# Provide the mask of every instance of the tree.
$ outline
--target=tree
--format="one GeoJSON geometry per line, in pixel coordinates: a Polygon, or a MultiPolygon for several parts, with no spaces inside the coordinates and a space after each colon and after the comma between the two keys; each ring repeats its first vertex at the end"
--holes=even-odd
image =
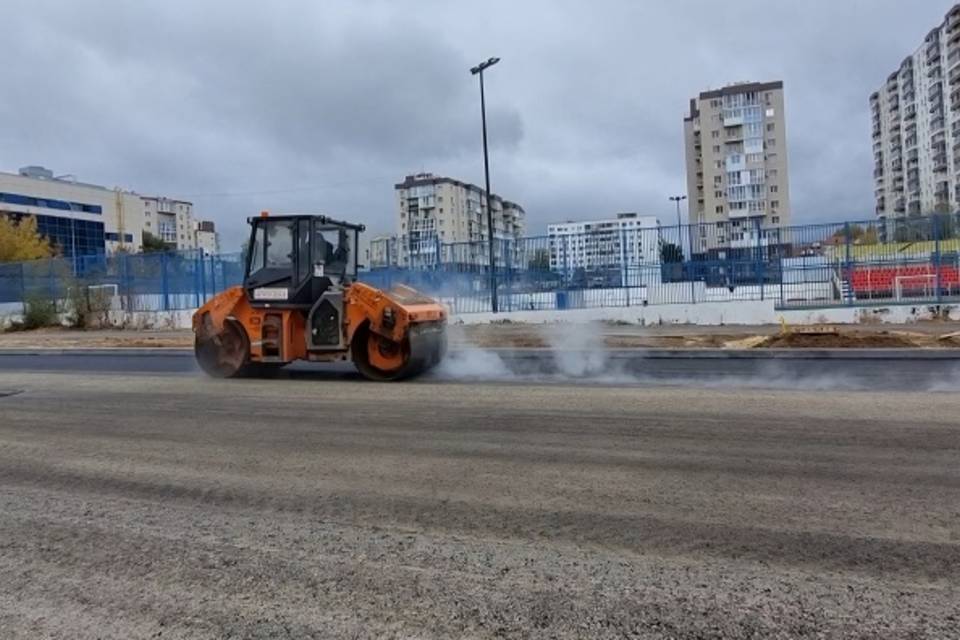
{"type": "Polygon", "coordinates": [[[528,263],[528,269],[532,271],[546,271],[550,269],[550,252],[546,249],[536,249],[533,256],[528,263]]]}
{"type": "Polygon", "coordinates": [[[662,263],[672,263],[683,262],[684,257],[682,248],[676,244],[668,242],[664,242],[661,246],[660,253],[662,263]]]}
{"type": "Polygon", "coordinates": [[[0,262],[8,262],[32,260],[50,257],[55,253],[48,240],[38,233],[36,219],[32,216],[23,218],[18,222],[7,216],[0,214],[0,262]]]}
{"type": "Polygon", "coordinates": [[[143,252],[145,253],[169,251],[169,248],[164,241],[160,238],[147,231],[143,231],[142,238],[143,252]]]}
{"type": "MultiPolygon", "coordinates": [[[[874,244],[878,243],[878,233],[876,227],[872,226],[865,228],[857,224],[850,224],[849,229],[850,242],[853,244],[874,244]]],[[[837,230],[831,237],[830,242],[836,245],[845,244],[847,240],[847,228],[837,230]]]]}

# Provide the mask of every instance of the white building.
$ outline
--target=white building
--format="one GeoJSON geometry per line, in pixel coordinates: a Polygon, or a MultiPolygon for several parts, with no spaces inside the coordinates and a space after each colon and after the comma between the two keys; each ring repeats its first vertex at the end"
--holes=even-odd
{"type": "Polygon", "coordinates": [[[951,8],[942,21],[928,32],[921,43],[869,98],[872,121],[876,215],[882,220],[892,220],[956,211],[960,206],[960,67],[960,3],[951,8]]]}
{"type": "Polygon", "coordinates": [[[191,202],[159,196],[142,196],[142,203],[144,224],[143,230],[163,240],[171,250],[197,249],[197,224],[193,215],[193,206],[191,202]]]}
{"type": "Polygon", "coordinates": [[[548,225],[548,233],[551,271],[571,277],[581,270],[588,275],[610,273],[623,267],[637,269],[641,267],[659,268],[660,256],[659,220],[654,216],[642,216],[635,213],[621,213],[612,219],[558,223],[548,225]]]}
{"type": "Polygon", "coordinates": [[[80,182],[73,176],[56,176],[48,169],[38,166],[29,166],[20,169],[18,174],[0,173],[0,214],[15,218],[34,216],[37,222],[39,232],[53,243],[62,257],[75,257],[111,253],[118,251],[138,252],[142,249],[143,205],[139,195],[129,191],[80,182]]]}
{"type": "Polygon", "coordinates": [[[220,249],[219,244],[219,236],[212,221],[197,221],[195,224],[195,247],[203,251],[204,255],[213,255],[219,253],[220,249]]]}
{"type": "Polygon", "coordinates": [[[370,240],[367,256],[367,267],[371,269],[378,269],[398,266],[399,256],[399,245],[398,236],[391,234],[383,234],[374,237],[370,240]]]}
{"type": "MultiPolygon", "coordinates": [[[[423,173],[406,176],[403,182],[395,185],[398,216],[399,262],[403,265],[433,264],[439,262],[476,266],[489,264],[489,255],[486,243],[489,237],[485,191],[478,186],[450,178],[423,173]],[[447,251],[442,257],[439,251],[447,251]]],[[[523,236],[525,225],[525,213],[522,207],[495,194],[490,195],[495,240],[517,240],[523,236]]],[[[504,262],[503,245],[498,243],[495,247],[495,258],[500,265],[504,262]]]]}

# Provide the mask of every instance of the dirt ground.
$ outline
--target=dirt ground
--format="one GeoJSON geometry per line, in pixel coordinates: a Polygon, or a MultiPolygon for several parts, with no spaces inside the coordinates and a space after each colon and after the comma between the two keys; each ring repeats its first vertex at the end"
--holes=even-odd
{"type": "MultiPolygon", "coordinates": [[[[590,343],[618,349],[635,348],[889,348],[915,347],[924,348],[960,348],[960,322],[924,322],[908,325],[826,325],[817,328],[833,333],[806,335],[801,327],[789,327],[785,335],[780,325],[742,326],[700,326],[680,325],[653,327],[599,323],[585,325],[584,335],[590,343]]],[[[0,333],[0,348],[191,348],[193,338],[190,330],[89,330],[42,329],[37,331],[0,333]]],[[[450,332],[451,347],[472,346],[483,348],[542,348],[554,346],[555,325],[504,324],[453,325],[450,332]]],[[[568,331],[562,331],[563,339],[570,335],[568,331]]]]}
{"type": "Polygon", "coordinates": [[[324,378],[272,381],[214,381],[196,376],[0,373],[0,404],[0,634],[4,639],[173,638],[955,638],[960,618],[957,576],[960,569],[960,403],[955,393],[846,393],[585,385],[412,383],[384,385],[324,378]]]}

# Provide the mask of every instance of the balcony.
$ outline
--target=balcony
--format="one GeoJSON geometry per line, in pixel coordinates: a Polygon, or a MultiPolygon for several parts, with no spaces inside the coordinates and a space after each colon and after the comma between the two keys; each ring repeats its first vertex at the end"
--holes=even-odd
{"type": "Polygon", "coordinates": [[[947,42],[948,46],[955,44],[960,41],[960,30],[956,29],[952,31],[948,31],[948,35],[947,42]]]}
{"type": "Polygon", "coordinates": [[[722,117],[723,127],[737,127],[743,125],[744,121],[743,109],[733,109],[731,110],[725,110],[722,117]]]}
{"type": "Polygon", "coordinates": [[[904,213],[906,209],[906,203],[904,198],[897,198],[894,203],[894,211],[898,213],[904,213]]]}
{"type": "Polygon", "coordinates": [[[911,200],[908,204],[907,211],[909,215],[913,215],[915,216],[920,215],[921,211],[921,204],[919,200],[911,200]]]}
{"type": "Polygon", "coordinates": [[[884,171],[882,167],[883,166],[879,167],[876,167],[873,172],[873,177],[875,178],[879,178],[883,176],[884,175],[884,171]]]}
{"type": "Polygon", "coordinates": [[[742,125],[738,125],[726,129],[725,141],[729,144],[730,143],[742,142],[744,138],[744,129],[742,125]]]}
{"type": "Polygon", "coordinates": [[[946,24],[946,31],[949,35],[955,32],[960,33],[960,6],[954,6],[947,15],[946,24]]]}
{"type": "Polygon", "coordinates": [[[938,115],[931,120],[931,130],[935,132],[943,131],[944,129],[945,123],[943,115],[938,115]]]}
{"type": "Polygon", "coordinates": [[[918,140],[917,136],[913,135],[914,136],[908,136],[905,141],[905,145],[907,149],[912,149],[917,147],[918,140]]]}
{"type": "Polygon", "coordinates": [[[914,104],[910,104],[905,107],[903,117],[907,120],[911,120],[916,117],[916,107],[914,104]]]}
{"type": "Polygon", "coordinates": [[[727,172],[738,171],[742,171],[746,169],[746,162],[744,154],[732,154],[734,155],[727,156],[725,162],[725,168],[727,172]]]}

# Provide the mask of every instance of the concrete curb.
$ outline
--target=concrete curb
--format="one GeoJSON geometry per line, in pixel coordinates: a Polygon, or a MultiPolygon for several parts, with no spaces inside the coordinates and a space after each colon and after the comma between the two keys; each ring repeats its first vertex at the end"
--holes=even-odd
{"type": "MultiPolygon", "coordinates": [[[[918,348],[882,349],[706,349],[691,348],[682,349],[635,348],[607,350],[608,357],[617,360],[648,359],[734,359],[767,360],[771,359],[838,360],[960,360],[960,349],[922,349],[918,348]]],[[[193,349],[171,348],[20,348],[0,349],[0,356],[39,356],[115,357],[119,356],[142,357],[169,357],[174,358],[193,357],[193,349]]],[[[543,360],[552,359],[552,350],[540,348],[502,348],[482,350],[513,360],[543,360]]],[[[467,353],[476,349],[452,349],[450,354],[467,353]]]]}

